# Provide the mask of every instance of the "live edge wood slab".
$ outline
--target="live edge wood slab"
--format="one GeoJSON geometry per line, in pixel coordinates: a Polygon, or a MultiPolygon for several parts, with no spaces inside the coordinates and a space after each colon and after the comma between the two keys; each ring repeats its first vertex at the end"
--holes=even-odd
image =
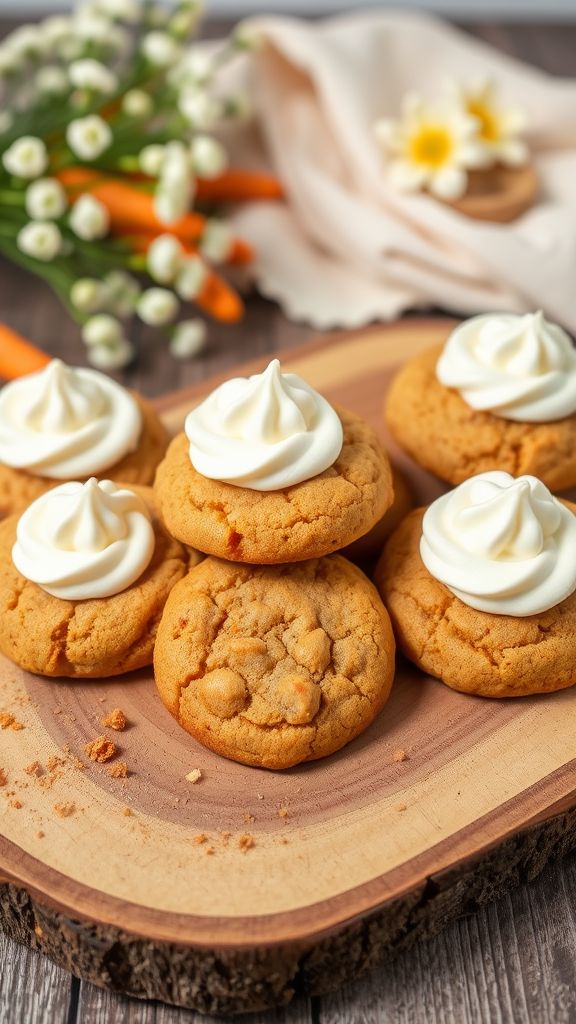
{"type": "MultiPolygon", "coordinates": [[[[576,846],[576,689],[534,699],[491,701],[457,694],[400,661],[392,699],[371,729],[333,757],[281,773],[247,768],[214,756],[181,730],[161,706],[148,671],[115,680],[76,683],[31,677],[3,660],[0,664],[0,711],[12,713],[25,728],[0,730],[0,764],[9,778],[0,791],[0,925],[9,935],[40,950],[81,977],[120,992],[228,1015],[287,1003],[295,993],[319,994],[335,987],[503,893],[518,882],[536,876],[548,860],[576,846]],[[132,772],[125,781],[85,758],[84,744],[106,730],[132,772]],[[122,733],[102,729],[102,717],[113,707],[122,707],[130,724],[122,733]],[[192,785],[185,777],[193,768],[201,768],[202,780],[192,785]],[[62,817],[54,807],[73,803],[73,812],[62,817]],[[41,763],[40,775],[24,771],[34,760],[41,763]],[[50,756],[64,761],[46,772],[50,756]]],[[[411,320],[329,339],[287,355],[285,362],[333,400],[361,411],[377,427],[397,463],[407,472],[418,502],[428,501],[442,491],[439,483],[410,464],[387,438],[380,412],[389,376],[404,358],[445,338],[450,322],[411,320]]],[[[158,402],[170,428],[178,430],[187,409],[211,384],[158,402]]],[[[262,368],[262,360],[241,370],[262,368]]]]}

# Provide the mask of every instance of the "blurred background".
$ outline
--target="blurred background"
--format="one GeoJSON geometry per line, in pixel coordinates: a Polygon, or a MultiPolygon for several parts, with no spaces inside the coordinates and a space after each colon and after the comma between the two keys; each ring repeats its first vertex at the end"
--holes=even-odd
{"type": "MultiPolygon", "coordinates": [[[[566,20],[576,20],[576,0],[420,0],[416,2],[405,2],[398,0],[394,3],[379,2],[374,0],[369,4],[359,2],[347,3],[342,0],[285,0],[279,3],[268,3],[263,0],[210,0],[207,6],[212,15],[241,16],[253,12],[304,14],[308,15],[340,11],[350,11],[356,8],[386,8],[426,10],[460,19],[497,17],[498,19],[541,20],[559,19],[566,20]]],[[[70,7],[72,3],[50,0],[0,0],[0,13],[10,14],[39,13],[70,7]]]]}

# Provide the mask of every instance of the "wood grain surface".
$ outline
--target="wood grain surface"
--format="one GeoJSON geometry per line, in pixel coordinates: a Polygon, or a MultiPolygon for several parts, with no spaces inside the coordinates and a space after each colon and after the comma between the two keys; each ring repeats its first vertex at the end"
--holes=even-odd
{"type": "MultiPolygon", "coordinates": [[[[297,999],[286,1009],[245,1018],[251,1024],[281,1024],[440,1024],[476,1024],[480,1022],[554,1024],[571,1024],[576,1017],[576,900],[576,854],[548,866],[540,878],[530,883],[525,872],[518,870],[519,889],[486,908],[468,906],[462,919],[437,936],[398,956],[392,963],[330,997],[297,999]]],[[[89,1024],[199,1024],[210,1019],[195,1013],[106,992],[53,966],[48,958],[0,935],[0,1021],[12,1024],[51,1024],[63,1022],[89,1024]]],[[[189,385],[234,364],[241,357],[267,353],[305,339],[311,332],[303,325],[290,324],[273,304],[252,296],[245,321],[238,329],[214,328],[207,353],[189,365],[178,365],[156,346],[152,332],[143,331],[138,338],[139,360],[124,379],[150,396],[184,385],[189,385]]],[[[0,274],[0,316],[64,359],[79,363],[84,357],[76,330],[57,301],[40,282],[2,262],[0,274]]],[[[576,74],[576,25],[536,23],[467,22],[465,29],[502,50],[558,76],[576,74]]],[[[223,33],[221,23],[207,26],[214,36],[223,33]]],[[[0,36],[14,23],[0,20],[0,36]]]]}
{"type": "MultiPolygon", "coordinates": [[[[245,1010],[285,1002],[306,957],[308,986],[313,993],[352,977],[404,941],[391,919],[417,913],[420,932],[450,919],[476,872],[485,887],[505,888],[510,873],[500,860],[516,834],[550,818],[562,823],[528,835],[520,858],[533,860],[538,838],[550,855],[574,838],[575,824],[576,689],[534,699],[490,701],[455,693],[399,660],[392,698],[375,723],[362,736],[334,756],[280,773],[251,769],[211,754],[181,730],[160,704],[149,669],[114,680],[78,682],[37,678],[0,662],[0,710],[14,713],[26,728],[3,735],[4,766],[9,766],[5,798],[1,804],[0,872],[10,881],[67,914],[87,917],[99,926],[131,932],[157,943],[194,946],[196,959],[224,946],[244,974],[242,986],[232,979],[214,997],[209,971],[193,991],[182,986],[183,966],[171,987],[154,977],[154,956],[138,981],[132,972],[100,972],[104,983],[202,1009],[245,1010]],[[115,738],[132,774],[126,781],[111,778],[103,765],[92,766],[83,754],[86,744],[102,731],[102,716],[113,707],[122,707],[131,726],[115,738]],[[348,946],[357,921],[369,915],[381,921],[368,950],[342,960],[338,935],[344,928],[348,946]],[[27,774],[26,767],[37,760],[43,765],[67,752],[56,773],[27,774]],[[430,896],[430,879],[445,876],[446,907],[430,896]],[[276,986],[263,983],[262,972],[273,967],[284,980],[276,986]],[[203,778],[193,788],[185,777],[192,768],[201,768],[203,778]],[[73,813],[61,818],[57,807],[72,803],[73,813]],[[241,846],[246,833],[254,844],[247,852],[241,846]],[[407,756],[398,763],[393,756],[399,749],[407,756]]],[[[453,322],[416,319],[318,342],[289,356],[285,368],[299,373],[334,402],[360,411],[371,422],[408,478],[418,505],[439,494],[440,484],[399,452],[383,426],[382,407],[389,378],[403,360],[446,337],[453,322]]],[[[204,389],[163,399],[164,418],[174,433],[204,389]]],[[[263,368],[261,360],[243,370],[263,368]]]]}

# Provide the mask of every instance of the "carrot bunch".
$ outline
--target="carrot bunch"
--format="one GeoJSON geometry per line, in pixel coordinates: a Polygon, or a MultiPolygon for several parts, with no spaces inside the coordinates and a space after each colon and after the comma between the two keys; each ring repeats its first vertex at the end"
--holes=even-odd
{"type": "MultiPolygon", "coordinates": [[[[101,369],[120,369],[135,356],[130,330],[134,316],[164,334],[175,357],[195,355],[203,343],[207,323],[200,317],[188,319],[190,305],[220,322],[233,324],[242,317],[244,305],[234,283],[233,268],[248,265],[254,256],[248,243],[235,235],[226,219],[226,204],[280,198],[283,189],[273,176],[229,166],[229,155],[215,132],[224,121],[241,116],[246,108],[242,96],[228,94],[217,79],[225,65],[253,45],[246,30],[237,29],[219,48],[207,50],[192,45],[201,6],[192,0],[131,0],[122,19],[122,5],[80,5],[71,13],[25,28],[25,36],[0,42],[0,63],[9,62],[10,75],[0,76],[0,253],[46,280],[79,323],[89,362],[101,369]]],[[[4,351],[23,354],[10,343],[4,351]]]]}

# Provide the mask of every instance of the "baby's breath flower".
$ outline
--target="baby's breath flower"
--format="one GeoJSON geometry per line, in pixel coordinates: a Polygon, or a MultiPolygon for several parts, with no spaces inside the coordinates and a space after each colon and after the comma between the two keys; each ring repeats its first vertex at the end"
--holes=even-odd
{"type": "Polygon", "coordinates": [[[151,177],[156,177],[160,174],[165,158],[165,146],[158,144],[151,144],[146,146],[140,151],[138,159],[140,168],[143,173],[151,177]]]}
{"type": "Polygon", "coordinates": [[[110,271],[104,278],[104,286],[106,293],[106,307],[119,317],[128,317],[134,314],[139,296],[141,292],[141,287],[138,281],[133,275],[122,269],[110,271]]]}
{"type": "Polygon", "coordinates": [[[263,39],[262,33],[257,30],[256,27],[247,22],[238,24],[232,35],[232,43],[237,50],[254,52],[262,47],[263,39]]]}
{"type": "Polygon", "coordinates": [[[119,370],[124,368],[131,363],[134,358],[135,352],[133,345],[124,337],[110,345],[92,345],[88,350],[88,360],[91,365],[97,369],[109,371],[119,370]]]}
{"type": "Polygon", "coordinates": [[[197,298],[203,288],[208,276],[208,271],[202,260],[197,256],[191,256],[184,260],[176,278],[175,285],[176,291],[181,298],[188,301],[192,301],[197,298]]]}
{"type": "Polygon", "coordinates": [[[108,233],[110,225],[110,217],[107,209],[101,201],[89,194],[83,194],[75,203],[70,214],[69,223],[72,230],[79,238],[86,240],[93,240],[105,237],[108,233]]]}
{"type": "Polygon", "coordinates": [[[71,82],[75,87],[105,94],[112,93],[117,89],[118,83],[117,76],[99,61],[91,58],[84,58],[69,65],[69,77],[71,82]]]}
{"type": "Polygon", "coordinates": [[[139,22],[141,17],[141,5],[135,0],[98,0],[97,8],[106,15],[111,18],[120,20],[129,24],[135,24],[139,22]]]}
{"type": "Polygon", "coordinates": [[[8,78],[18,72],[21,65],[21,61],[19,57],[8,49],[4,44],[0,48],[0,78],[8,78]]]}
{"type": "Polygon", "coordinates": [[[178,300],[173,292],[164,288],[150,288],[143,292],[138,302],[137,309],[138,314],[145,323],[155,326],[164,325],[171,322],[177,314],[179,305],[178,300]]]}
{"type": "Polygon", "coordinates": [[[143,90],[134,88],[126,92],[122,100],[122,110],[129,116],[136,118],[144,118],[150,116],[153,110],[153,102],[151,96],[143,90]]]}
{"type": "Polygon", "coordinates": [[[94,313],[104,305],[106,297],[106,290],[100,281],[92,278],[79,278],[72,286],[70,293],[70,299],[74,307],[81,312],[86,313],[94,313]]]}
{"type": "Polygon", "coordinates": [[[34,83],[38,92],[47,95],[60,95],[67,91],[69,86],[69,80],[65,70],[57,65],[48,64],[38,69],[34,77],[34,83]]]}
{"type": "Polygon", "coordinates": [[[25,203],[27,213],[33,220],[51,220],[60,217],[66,210],[68,204],[65,191],[60,182],[53,178],[41,178],[29,185],[26,192],[25,203]]]}
{"type": "Polygon", "coordinates": [[[174,140],[166,144],[164,151],[164,159],[161,174],[163,183],[177,186],[190,182],[192,174],[192,165],[189,151],[183,142],[174,140]]]}
{"type": "Polygon", "coordinates": [[[34,136],[22,136],[11,145],[5,152],[2,158],[5,169],[12,175],[25,179],[33,179],[38,177],[45,171],[48,161],[48,156],[46,146],[42,140],[34,136]]]}
{"type": "Polygon", "coordinates": [[[176,80],[182,82],[187,82],[199,85],[204,85],[213,77],[215,69],[214,59],[213,54],[202,48],[198,47],[192,47],[186,51],[174,71],[176,80]]]}
{"type": "Polygon", "coordinates": [[[192,358],[200,353],[205,346],[207,334],[206,325],[201,319],[189,319],[181,322],[175,329],[169,345],[170,352],[175,358],[182,359],[187,359],[192,358]]]}
{"type": "Polygon", "coordinates": [[[53,260],[61,250],[62,236],[57,226],[50,221],[31,221],[20,230],[17,237],[17,245],[21,252],[40,261],[49,262],[53,260]]]}
{"type": "Polygon", "coordinates": [[[194,128],[199,131],[209,131],[215,126],[222,114],[222,108],[220,102],[205,92],[197,88],[188,88],[181,92],[178,101],[179,110],[194,128]]]}
{"type": "Polygon", "coordinates": [[[38,26],[34,25],[24,25],[17,28],[6,37],[3,45],[18,58],[25,58],[39,55],[45,49],[45,40],[38,26]]]}
{"type": "Polygon", "coordinates": [[[164,234],[157,237],[148,248],[147,255],[147,268],[150,275],[154,280],[162,284],[169,284],[173,282],[182,264],[183,258],[183,250],[180,242],[174,235],[164,234]]]}
{"type": "Polygon", "coordinates": [[[74,120],[67,126],[66,137],[69,146],[80,159],[88,161],[98,158],[110,145],[112,141],[112,132],[107,122],[97,115],[90,115],[74,120]]]}
{"type": "Polygon", "coordinates": [[[82,328],[82,339],[87,347],[98,346],[110,346],[122,340],[123,336],[123,330],[121,322],[117,318],[105,313],[101,313],[91,317],[82,328]]]}
{"type": "Polygon", "coordinates": [[[190,202],[190,190],[185,187],[176,187],[168,184],[167,186],[158,188],[154,197],[154,210],[159,220],[164,224],[169,225],[174,223],[180,219],[188,210],[190,202]]]}
{"type": "Polygon", "coordinates": [[[180,55],[180,48],[176,40],[166,33],[159,31],[151,31],[144,36],[141,42],[141,49],[144,56],[151,64],[157,67],[167,67],[175,62],[180,55]]]}
{"type": "Polygon", "coordinates": [[[199,21],[200,13],[200,8],[193,5],[182,5],[170,18],[167,26],[170,33],[179,39],[184,39],[189,36],[199,21]]]}
{"type": "Polygon", "coordinates": [[[228,162],[227,152],[223,145],[217,140],[207,135],[197,135],[191,143],[190,150],[194,169],[200,178],[209,178],[217,177],[226,169],[228,162]]]}
{"type": "Polygon", "coordinates": [[[223,221],[215,220],[208,220],[201,239],[200,248],[201,253],[211,262],[216,263],[220,263],[224,262],[229,258],[233,243],[233,234],[230,226],[223,221]]]}
{"type": "Polygon", "coordinates": [[[72,19],[64,15],[53,15],[43,20],[40,24],[40,30],[48,48],[56,47],[65,39],[69,38],[72,33],[72,19]]]}

